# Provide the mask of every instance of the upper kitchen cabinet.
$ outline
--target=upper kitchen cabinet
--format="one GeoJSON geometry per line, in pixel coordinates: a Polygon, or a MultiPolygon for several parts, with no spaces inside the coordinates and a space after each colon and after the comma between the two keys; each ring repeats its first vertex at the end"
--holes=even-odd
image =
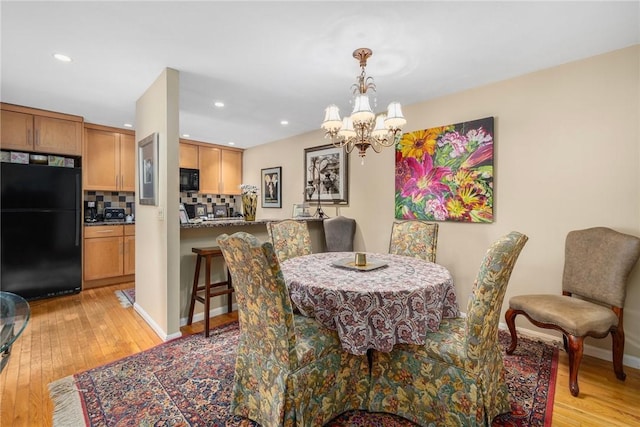
{"type": "Polygon", "coordinates": [[[84,165],[83,180],[85,190],[112,191],[135,191],[135,139],[134,132],[86,123],[83,156],[84,165]]]}
{"type": "Polygon", "coordinates": [[[237,195],[241,194],[240,188],[242,176],[242,151],[227,149],[221,149],[221,193],[227,195],[237,195]]]}
{"type": "Polygon", "coordinates": [[[0,113],[1,128],[0,139],[0,146],[4,149],[76,156],[82,156],[82,139],[83,117],[76,116],[42,110],[2,103],[0,113]]]}
{"type": "Polygon", "coordinates": [[[180,140],[179,149],[179,167],[181,168],[198,169],[199,165],[198,156],[198,145],[193,144],[185,142],[182,140],[180,140]]]}
{"type": "Polygon", "coordinates": [[[186,168],[199,169],[200,173],[200,188],[199,193],[204,194],[212,194],[239,195],[242,176],[242,156],[243,150],[234,148],[229,148],[217,145],[181,139],[179,148],[180,150],[180,168],[186,168]]]}
{"type": "Polygon", "coordinates": [[[198,147],[198,151],[200,178],[200,188],[199,193],[204,194],[220,194],[221,164],[221,149],[212,145],[210,146],[202,145],[198,147]]]}

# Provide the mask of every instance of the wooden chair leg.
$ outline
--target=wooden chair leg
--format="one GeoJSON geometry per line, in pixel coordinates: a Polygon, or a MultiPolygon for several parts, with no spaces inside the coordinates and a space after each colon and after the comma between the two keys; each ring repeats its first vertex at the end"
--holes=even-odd
{"type": "Polygon", "coordinates": [[[201,257],[197,256],[196,262],[195,271],[190,304],[187,325],[191,325],[193,320],[194,311],[197,293],[198,287],[199,275],[201,263],[201,257]]]}
{"type": "Polygon", "coordinates": [[[505,320],[509,330],[511,338],[511,343],[509,347],[506,351],[507,354],[510,355],[514,352],[517,346],[517,336],[515,324],[515,318],[519,313],[519,311],[509,308],[505,314],[505,320]]]}
{"type": "Polygon", "coordinates": [[[209,337],[209,321],[210,309],[211,277],[211,256],[207,256],[205,262],[206,265],[205,272],[206,270],[205,288],[204,312],[205,332],[205,337],[209,337]]]}
{"type": "MultiPolygon", "coordinates": [[[[232,294],[230,293],[228,294],[227,295],[227,299],[228,313],[232,313],[232,294]]],[[[232,285],[231,276],[229,271],[227,267],[227,287],[228,289],[232,289],[232,285]]]]}
{"type": "Polygon", "coordinates": [[[569,367],[570,371],[569,386],[571,394],[575,397],[577,397],[579,393],[578,379],[578,374],[579,368],[583,354],[583,345],[584,337],[578,337],[571,335],[566,335],[568,341],[569,355],[569,367]]]}
{"type": "Polygon", "coordinates": [[[623,369],[623,360],[625,341],[625,336],[624,331],[621,323],[616,329],[611,331],[612,341],[612,347],[613,359],[614,371],[618,379],[622,381],[626,380],[626,375],[623,369]]]}

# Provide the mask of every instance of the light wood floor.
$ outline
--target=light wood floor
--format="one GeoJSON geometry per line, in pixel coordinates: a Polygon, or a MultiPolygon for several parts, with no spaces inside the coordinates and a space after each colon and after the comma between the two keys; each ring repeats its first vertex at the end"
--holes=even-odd
{"type": "MultiPolygon", "coordinates": [[[[32,314],[27,328],[15,343],[7,365],[0,375],[0,426],[50,426],[53,407],[48,395],[48,384],[63,377],[110,362],[155,346],[162,342],[133,308],[122,308],[113,291],[133,287],[130,283],[83,291],[81,294],[31,302],[32,314]]],[[[581,394],[579,398],[572,397],[568,390],[568,358],[561,352],[553,416],[553,426],[640,426],[640,371],[626,367],[627,379],[624,383],[616,380],[610,363],[586,356],[582,363],[579,380],[581,394]]],[[[212,326],[236,320],[237,316],[233,313],[212,319],[212,326]]],[[[200,333],[204,326],[200,323],[183,329],[183,333],[200,333]]]]}

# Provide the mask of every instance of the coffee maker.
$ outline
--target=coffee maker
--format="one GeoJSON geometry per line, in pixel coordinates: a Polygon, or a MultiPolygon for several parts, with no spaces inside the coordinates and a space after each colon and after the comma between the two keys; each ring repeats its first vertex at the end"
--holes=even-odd
{"type": "Polygon", "coordinates": [[[86,222],[96,222],[97,220],[97,213],[96,202],[94,201],[85,201],[84,214],[85,223],[86,222]]]}

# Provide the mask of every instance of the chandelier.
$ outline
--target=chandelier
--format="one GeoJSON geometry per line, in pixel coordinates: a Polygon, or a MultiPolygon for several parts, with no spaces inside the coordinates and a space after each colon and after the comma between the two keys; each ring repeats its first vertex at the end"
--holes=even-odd
{"type": "Polygon", "coordinates": [[[326,107],[324,120],[321,126],[325,131],[325,137],[330,137],[334,146],[340,148],[344,147],[347,153],[351,153],[356,147],[363,164],[367,149],[371,147],[376,153],[380,153],[383,148],[394,146],[401,136],[401,128],[407,122],[403,116],[400,103],[392,102],[388,105],[386,114],[375,115],[371,108],[367,91],[376,92],[376,87],[372,77],[366,77],[365,70],[367,59],[373,54],[369,48],[358,48],[353,53],[353,57],[360,62],[361,72],[357,79],[357,83],[352,85],[354,98],[351,116],[340,119],[339,108],[333,104],[326,107]]]}

